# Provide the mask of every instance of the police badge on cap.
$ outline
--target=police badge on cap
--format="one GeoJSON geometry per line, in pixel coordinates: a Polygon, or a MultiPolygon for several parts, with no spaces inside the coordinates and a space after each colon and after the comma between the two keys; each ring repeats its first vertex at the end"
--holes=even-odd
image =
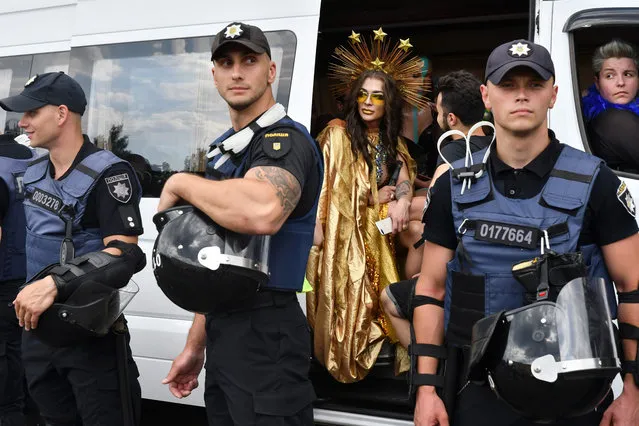
{"type": "Polygon", "coordinates": [[[122,203],[126,203],[129,202],[132,196],[132,186],[129,177],[128,173],[123,173],[115,175],[104,178],[109,190],[109,193],[113,198],[122,203]]]}

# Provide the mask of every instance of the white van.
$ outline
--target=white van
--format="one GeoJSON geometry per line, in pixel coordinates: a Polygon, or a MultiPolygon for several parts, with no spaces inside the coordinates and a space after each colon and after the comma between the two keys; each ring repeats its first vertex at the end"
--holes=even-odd
{"type": "MultiPolygon", "coordinates": [[[[428,56],[435,76],[463,67],[482,77],[485,61],[492,48],[511,39],[532,37],[550,50],[555,62],[559,95],[556,107],[549,112],[550,125],[562,142],[590,151],[580,110],[580,92],[593,81],[588,61],[594,48],[616,36],[639,45],[639,5],[636,0],[534,0],[517,2],[498,0],[445,2],[405,0],[322,0],[183,0],[179,2],[156,0],[7,0],[0,1],[0,98],[19,93],[32,74],[61,70],[75,77],[85,89],[89,101],[83,124],[86,132],[95,143],[131,161],[143,184],[144,197],[141,205],[145,231],[140,244],[149,256],[157,233],[151,219],[157,208],[158,196],[166,179],[176,171],[202,172],[207,145],[230,126],[227,108],[215,89],[211,78],[210,47],[213,35],[231,21],[243,21],[260,27],[266,32],[278,70],[274,93],[292,118],[310,127],[313,117],[334,109],[327,87],[326,70],[333,49],[344,42],[351,29],[364,33],[382,26],[392,37],[409,37],[418,54],[428,56]]],[[[127,309],[133,351],[139,368],[144,399],[196,405],[203,405],[202,386],[189,398],[177,401],[160,382],[168,371],[173,358],[181,351],[193,315],[176,307],[158,290],[150,265],[135,277],[141,291],[127,309]]],[[[316,366],[312,372],[320,398],[316,405],[315,422],[338,425],[412,425],[412,406],[406,398],[405,377],[395,378],[388,371],[393,360],[383,359],[366,380],[356,384],[338,385],[316,366]]],[[[18,114],[0,111],[0,121],[7,131],[17,130],[18,114]]],[[[639,176],[621,173],[635,194],[639,194],[639,176]]]]}

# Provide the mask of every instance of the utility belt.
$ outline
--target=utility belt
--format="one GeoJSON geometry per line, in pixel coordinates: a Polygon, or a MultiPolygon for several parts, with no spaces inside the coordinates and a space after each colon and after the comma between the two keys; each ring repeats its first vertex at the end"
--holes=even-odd
{"type": "Polygon", "coordinates": [[[218,308],[206,315],[212,317],[221,317],[230,315],[241,312],[249,311],[272,306],[285,306],[290,303],[297,300],[297,293],[285,291],[277,291],[266,289],[261,289],[252,297],[218,308]]]}

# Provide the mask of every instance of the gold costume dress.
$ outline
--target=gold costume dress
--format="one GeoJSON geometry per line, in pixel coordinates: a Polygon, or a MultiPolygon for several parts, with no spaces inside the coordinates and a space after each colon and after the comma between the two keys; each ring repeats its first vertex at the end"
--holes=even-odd
{"type": "MultiPolygon", "coordinates": [[[[317,219],[322,225],[324,233],[323,246],[312,246],[305,276],[315,290],[307,294],[307,318],[314,331],[314,354],[336,380],[345,383],[355,382],[364,378],[375,363],[385,338],[395,343],[397,338],[380,304],[380,295],[386,286],[400,280],[396,263],[393,239],[393,235],[381,236],[374,222],[387,217],[388,204],[368,206],[369,192],[377,200],[377,181],[375,165],[371,171],[362,157],[356,162],[343,121],[334,120],[317,136],[325,163],[324,181],[320,196],[317,219]]],[[[410,180],[414,182],[416,167],[403,141],[399,139],[397,150],[406,160],[410,180]]],[[[405,349],[396,344],[396,373],[407,371],[408,359],[405,349]]],[[[374,165],[374,147],[378,139],[373,137],[370,150],[374,165]]]]}

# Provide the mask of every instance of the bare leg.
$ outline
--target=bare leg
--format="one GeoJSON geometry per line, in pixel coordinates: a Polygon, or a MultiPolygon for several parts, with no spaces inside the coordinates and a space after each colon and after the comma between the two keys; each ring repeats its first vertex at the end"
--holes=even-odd
{"type": "Polygon", "coordinates": [[[400,316],[396,306],[391,298],[388,294],[389,290],[387,286],[381,294],[381,303],[384,310],[388,315],[392,325],[396,333],[400,343],[403,347],[407,348],[410,342],[410,324],[408,320],[400,316]]]}
{"type": "Polygon", "coordinates": [[[406,263],[404,268],[405,276],[408,279],[419,273],[421,268],[423,253],[423,245],[416,249],[414,248],[414,244],[421,238],[423,230],[423,225],[421,221],[417,221],[411,220],[407,230],[399,234],[400,244],[407,249],[406,263]]]}
{"type": "Polygon", "coordinates": [[[409,211],[409,215],[410,221],[421,221],[426,198],[425,196],[414,196],[411,202],[409,211]]]}

